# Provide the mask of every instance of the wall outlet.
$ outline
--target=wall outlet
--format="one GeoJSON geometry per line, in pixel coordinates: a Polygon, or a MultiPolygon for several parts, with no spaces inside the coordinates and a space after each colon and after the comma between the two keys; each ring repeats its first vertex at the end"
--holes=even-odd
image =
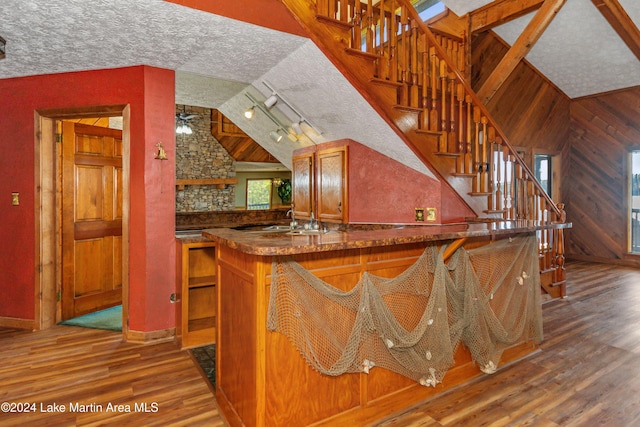
{"type": "Polygon", "coordinates": [[[415,208],[415,220],[419,222],[425,221],[424,220],[424,208],[415,208]]]}
{"type": "Polygon", "coordinates": [[[436,221],[436,208],[427,208],[426,213],[426,221],[436,221]]]}
{"type": "Polygon", "coordinates": [[[14,206],[18,206],[19,204],[19,193],[17,192],[13,192],[12,195],[12,205],[14,206]]]}

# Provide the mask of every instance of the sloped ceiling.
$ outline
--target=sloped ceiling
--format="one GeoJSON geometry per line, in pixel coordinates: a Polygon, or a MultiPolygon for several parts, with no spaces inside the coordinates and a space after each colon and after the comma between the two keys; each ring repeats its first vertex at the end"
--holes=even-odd
{"type": "MultiPolygon", "coordinates": [[[[526,59],[570,98],[575,98],[640,85],[640,62],[606,20],[590,0],[567,0],[549,26],[527,55],[526,59]]],[[[535,13],[534,12],[492,29],[511,46],[523,31],[535,13]]],[[[460,17],[492,2],[491,0],[442,0],[444,4],[460,17]]],[[[640,28],[640,0],[618,0],[636,26],[640,28]]]]}
{"type": "MultiPolygon", "coordinates": [[[[285,164],[289,164],[293,148],[323,140],[353,138],[425,174],[430,173],[375,112],[322,55],[307,38],[247,23],[160,0],[1,0],[0,5],[2,20],[0,35],[7,40],[7,57],[0,61],[0,78],[130,66],[142,64],[176,70],[176,103],[218,108],[285,164]],[[247,88],[258,96],[269,95],[262,81],[268,81],[323,132],[312,141],[308,138],[276,146],[267,136],[272,124],[268,121],[260,129],[238,117],[248,100],[242,93],[247,88]]],[[[550,26],[526,58],[570,97],[578,97],[640,84],[640,64],[589,0],[568,0],[550,26]]],[[[531,17],[525,16],[497,28],[496,32],[507,42],[512,43],[531,17]]],[[[460,15],[486,4],[487,0],[444,0],[445,4],[460,15]]],[[[636,0],[619,0],[636,24],[640,23],[640,2],[636,0]]],[[[296,119],[291,111],[278,111],[284,121],[296,119]]]]}

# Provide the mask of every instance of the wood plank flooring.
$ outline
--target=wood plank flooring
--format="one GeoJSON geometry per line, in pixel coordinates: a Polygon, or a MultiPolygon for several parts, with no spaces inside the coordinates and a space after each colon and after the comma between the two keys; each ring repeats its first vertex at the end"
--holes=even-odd
{"type": "MultiPolygon", "coordinates": [[[[640,269],[575,262],[567,266],[569,298],[543,305],[545,338],[539,351],[525,359],[459,388],[374,424],[378,427],[458,426],[640,426],[640,269]]],[[[31,413],[0,413],[0,426],[152,425],[226,426],[206,381],[188,353],[171,343],[144,346],[122,343],[120,333],[69,327],[58,327],[34,333],[0,329],[0,402],[36,403],[36,411],[31,413]],[[107,411],[109,403],[130,408],[132,412],[107,411]],[[66,412],[42,412],[55,403],[65,406],[66,412]],[[85,412],[70,412],[70,404],[87,405],[85,412]],[[135,412],[135,405],[145,404],[148,412],[135,412]],[[89,411],[92,402],[96,411],[89,411]]]]}
{"type": "Polygon", "coordinates": [[[543,307],[545,337],[539,351],[523,360],[502,368],[494,375],[486,375],[465,386],[418,405],[406,412],[375,424],[379,427],[458,426],[604,426],[611,427],[640,425],[640,270],[610,265],[573,262],[567,266],[567,284],[568,298],[547,303],[543,307]]]}
{"type": "Polygon", "coordinates": [[[204,426],[221,426],[225,425],[216,405],[214,395],[188,352],[182,351],[173,343],[146,345],[122,343],[122,333],[65,326],[58,326],[49,330],[32,333],[12,330],[0,330],[0,402],[10,402],[10,408],[21,412],[7,412],[4,405],[0,414],[0,426],[76,426],[111,425],[159,426],[173,425],[204,426]]]}

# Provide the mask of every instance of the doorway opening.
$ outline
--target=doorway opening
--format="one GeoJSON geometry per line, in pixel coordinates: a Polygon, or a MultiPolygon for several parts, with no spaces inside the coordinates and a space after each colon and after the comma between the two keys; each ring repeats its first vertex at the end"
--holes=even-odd
{"type": "Polygon", "coordinates": [[[122,304],[121,320],[123,339],[127,337],[128,301],[129,169],[130,114],[128,105],[43,110],[35,111],[35,162],[36,208],[36,258],[35,329],[47,329],[68,318],[101,309],[99,298],[90,298],[96,291],[92,263],[97,262],[96,276],[110,273],[118,283],[117,290],[112,290],[108,296],[107,306],[122,304]],[[116,143],[115,154],[110,160],[98,152],[103,144],[99,138],[73,136],[71,153],[64,153],[65,148],[59,131],[63,125],[73,129],[75,125],[88,119],[122,123],[102,128],[121,127],[121,142],[116,143]],[[63,305],[63,299],[69,294],[81,297],[76,311],[71,311],[63,305]],[[79,293],[64,287],[78,279],[89,283],[88,287],[79,293]],[[69,222],[69,213],[64,210],[81,210],[81,219],[87,219],[86,224],[69,222]],[[108,211],[118,213],[119,218],[97,218],[102,210],[104,201],[108,211]],[[73,197],[63,195],[69,190],[64,179],[79,183],[79,187],[72,187],[73,197]],[[81,199],[79,207],[69,203],[69,199],[81,199]],[[96,193],[100,198],[90,194],[99,183],[102,187],[96,193]],[[112,177],[103,182],[103,176],[112,177]],[[100,163],[111,165],[104,168],[100,163]]]}

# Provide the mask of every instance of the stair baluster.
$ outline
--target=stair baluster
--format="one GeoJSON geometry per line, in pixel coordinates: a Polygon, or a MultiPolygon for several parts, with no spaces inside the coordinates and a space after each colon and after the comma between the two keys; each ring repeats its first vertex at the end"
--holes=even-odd
{"type": "MultiPolygon", "coordinates": [[[[399,131],[408,144],[446,180],[477,213],[485,212],[492,217],[499,215],[508,220],[564,221],[562,208],[555,205],[542,188],[463,76],[467,73],[468,35],[457,37],[432,30],[422,21],[408,0],[381,0],[374,4],[373,0],[281,0],[298,18],[314,37],[314,41],[337,61],[345,61],[344,74],[357,82],[360,90],[369,92],[368,97],[399,131]],[[462,188],[466,180],[453,179],[452,175],[473,176],[471,192],[462,188]],[[476,199],[465,195],[487,195],[484,209],[476,199]],[[435,154],[456,158],[455,164],[446,167],[447,159],[437,159],[435,154]],[[346,64],[364,64],[363,60],[372,65],[351,70],[346,64]],[[349,58],[350,50],[360,52],[357,59],[349,58]],[[429,141],[436,140],[431,151],[427,147],[429,141]],[[317,6],[315,17],[309,5],[317,6]],[[414,129],[406,128],[413,122],[414,129]],[[364,75],[371,69],[370,77],[364,75]]],[[[559,270],[563,264],[561,234],[559,230],[541,234],[541,254],[559,270]]],[[[562,272],[558,272],[555,279],[562,280],[562,272]]]]}

